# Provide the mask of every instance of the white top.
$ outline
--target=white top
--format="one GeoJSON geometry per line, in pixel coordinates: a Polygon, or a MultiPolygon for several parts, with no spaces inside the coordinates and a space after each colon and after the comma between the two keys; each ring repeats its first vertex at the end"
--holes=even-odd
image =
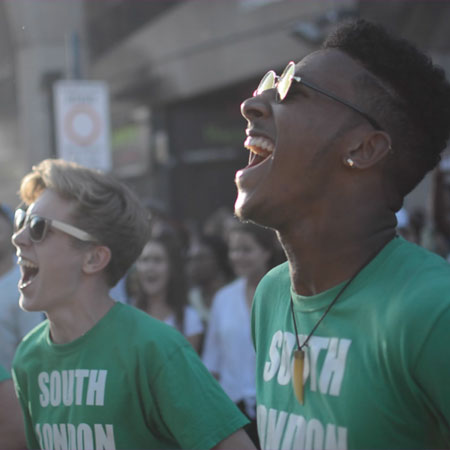
{"type": "Polygon", "coordinates": [[[23,337],[33,328],[44,319],[43,313],[37,312],[27,312],[22,310],[19,306],[19,295],[18,284],[20,277],[20,269],[16,264],[14,268],[0,278],[0,364],[4,366],[7,370],[10,370],[13,357],[17,347],[23,337]]]}
{"type": "MultiPolygon", "coordinates": [[[[185,337],[189,337],[195,335],[203,333],[204,329],[202,322],[199,315],[195,309],[190,306],[186,306],[184,312],[184,319],[183,328],[182,332],[185,337]]],[[[173,327],[176,327],[175,322],[175,315],[173,314],[165,318],[164,322],[173,327]]]]}
{"type": "Polygon", "coordinates": [[[205,304],[202,293],[199,287],[196,286],[189,289],[188,300],[191,306],[196,310],[200,317],[202,321],[206,324],[209,322],[210,310],[205,304]]]}
{"type": "Polygon", "coordinates": [[[205,365],[210,371],[219,375],[219,381],[224,390],[234,402],[239,402],[240,400],[254,398],[256,394],[255,379],[255,369],[256,361],[255,352],[251,336],[250,312],[246,300],[246,282],[242,277],[218,290],[213,300],[208,328],[204,344],[202,359],[205,365]]]}

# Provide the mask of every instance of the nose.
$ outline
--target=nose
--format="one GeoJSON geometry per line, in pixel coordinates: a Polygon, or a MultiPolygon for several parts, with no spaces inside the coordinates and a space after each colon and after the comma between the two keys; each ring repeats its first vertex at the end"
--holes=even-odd
{"type": "Polygon", "coordinates": [[[241,114],[249,121],[253,119],[258,118],[267,117],[270,113],[270,104],[265,98],[264,92],[263,94],[254,96],[247,99],[241,104],[241,114]]]}
{"type": "Polygon", "coordinates": [[[21,247],[22,246],[29,245],[31,241],[30,241],[27,229],[27,227],[26,226],[13,233],[11,240],[12,244],[17,248],[21,247]]]}

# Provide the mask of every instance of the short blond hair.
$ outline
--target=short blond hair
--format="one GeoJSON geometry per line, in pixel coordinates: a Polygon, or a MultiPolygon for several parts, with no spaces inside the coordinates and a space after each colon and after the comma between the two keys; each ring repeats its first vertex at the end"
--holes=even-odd
{"type": "Polygon", "coordinates": [[[111,251],[111,260],[105,271],[108,284],[112,287],[121,279],[140,254],[149,237],[149,223],[147,211],[133,191],[113,176],[99,171],[87,168],[75,163],[57,159],[46,159],[35,166],[22,180],[19,193],[22,200],[27,206],[34,202],[42,193],[46,189],[50,189],[66,200],[73,202],[74,206],[72,214],[73,224],[92,235],[103,245],[107,246],[111,251]]]}

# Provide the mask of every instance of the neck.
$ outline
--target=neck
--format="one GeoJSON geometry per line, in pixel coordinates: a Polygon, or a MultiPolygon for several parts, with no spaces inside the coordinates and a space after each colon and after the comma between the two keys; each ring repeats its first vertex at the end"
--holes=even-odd
{"type": "Polygon", "coordinates": [[[147,308],[146,312],[153,317],[163,321],[174,312],[172,310],[167,304],[163,303],[150,303],[147,308]]]}
{"type": "Polygon", "coordinates": [[[331,288],[352,277],[361,266],[366,261],[395,236],[395,228],[387,227],[377,232],[371,233],[366,232],[371,228],[364,229],[363,225],[352,230],[348,228],[335,228],[335,230],[345,230],[345,232],[333,232],[325,233],[321,230],[308,233],[304,228],[295,230],[291,232],[279,233],[279,237],[287,256],[289,262],[291,281],[295,292],[304,296],[314,295],[331,288]]]}
{"type": "Polygon", "coordinates": [[[109,296],[107,292],[100,296],[90,296],[88,301],[78,302],[66,302],[62,309],[46,312],[50,323],[50,330],[52,341],[57,344],[63,344],[68,343],[82,336],[97,324],[104,315],[111,309],[115,302],[109,296]]]}
{"type": "Polygon", "coordinates": [[[167,303],[166,298],[166,294],[162,292],[161,293],[146,297],[145,305],[143,309],[150,315],[160,320],[164,320],[172,313],[172,309],[170,307],[167,303]]]}
{"type": "Polygon", "coordinates": [[[213,298],[215,294],[225,283],[224,277],[216,277],[207,283],[200,286],[200,289],[202,294],[202,298],[206,306],[210,307],[212,303],[213,298]]]}

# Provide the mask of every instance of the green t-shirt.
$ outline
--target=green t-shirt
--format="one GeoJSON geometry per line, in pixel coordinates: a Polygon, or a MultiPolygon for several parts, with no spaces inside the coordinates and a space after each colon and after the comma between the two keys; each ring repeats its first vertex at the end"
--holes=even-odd
{"type": "Polygon", "coordinates": [[[400,238],[395,238],[382,251],[356,278],[318,326],[306,349],[304,377],[305,401],[303,406],[297,401],[292,386],[293,352],[295,348],[295,335],[289,300],[292,292],[300,342],[308,335],[342,285],[310,297],[297,296],[292,291],[287,263],[272,270],[261,282],[256,292],[252,316],[252,331],[257,353],[257,417],[260,441],[263,449],[415,449],[450,448],[450,266],[441,258],[400,238]]]}
{"type": "Polygon", "coordinates": [[[0,382],[4,381],[11,378],[11,376],[7,370],[2,366],[0,364],[0,382]]]}
{"type": "Polygon", "coordinates": [[[173,328],[128,305],[117,303],[93,328],[80,338],[67,344],[57,345],[50,340],[48,320],[44,322],[27,335],[18,348],[13,363],[13,375],[25,418],[28,448],[63,449],[172,449],[176,448],[209,449],[244,425],[248,422],[205,368],[188,342],[173,328]]]}

